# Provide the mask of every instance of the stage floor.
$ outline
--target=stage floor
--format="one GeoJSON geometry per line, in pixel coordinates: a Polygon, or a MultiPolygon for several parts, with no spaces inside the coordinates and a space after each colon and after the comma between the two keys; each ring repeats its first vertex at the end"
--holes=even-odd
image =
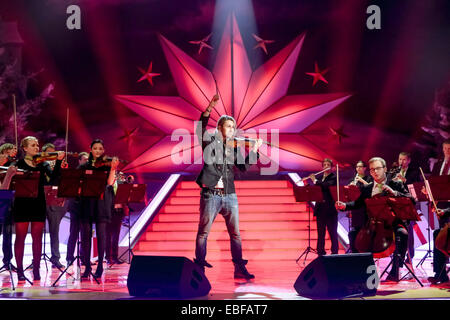
{"type": "MultiPolygon", "coordinates": [[[[202,300],[302,300],[308,299],[298,295],[292,286],[303,268],[303,260],[298,264],[294,261],[250,261],[247,266],[250,272],[255,273],[256,279],[249,281],[241,280],[237,281],[233,277],[233,266],[231,261],[216,261],[212,269],[206,269],[206,274],[211,284],[212,288],[208,296],[196,298],[202,300]]],[[[63,276],[56,286],[51,287],[61,272],[49,266],[48,273],[42,261],[41,271],[41,280],[32,285],[27,282],[17,284],[17,275],[13,273],[16,290],[12,291],[9,273],[4,270],[0,275],[0,299],[29,300],[119,300],[137,299],[129,296],[126,284],[129,264],[115,265],[105,271],[99,285],[92,278],[81,282],[71,277],[63,276]]],[[[414,279],[402,281],[398,283],[388,282],[381,282],[376,296],[368,297],[357,297],[352,299],[450,299],[450,283],[438,285],[432,285],[427,281],[427,277],[432,275],[431,259],[427,259],[420,268],[415,268],[416,274],[425,287],[420,286],[414,279]]],[[[427,251],[418,249],[414,261],[414,268],[427,251]]],[[[389,259],[382,259],[377,262],[379,274],[389,262],[389,259]]],[[[29,269],[25,275],[32,281],[32,273],[29,269]]],[[[408,273],[406,269],[402,269],[402,274],[408,273]]],[[[92,266],[95,272],[96,266],[92,266]]]]}

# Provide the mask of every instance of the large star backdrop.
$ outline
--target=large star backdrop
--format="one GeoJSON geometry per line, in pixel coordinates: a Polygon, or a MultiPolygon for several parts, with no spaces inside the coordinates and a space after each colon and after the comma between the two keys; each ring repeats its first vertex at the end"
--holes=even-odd
{"type": "Polygon", "coordinates": [[[232,14],[228,19],[219,45],[214,66],[212,71],[205,68],[163,36],[159,36],[162,47],[180,96],[153,96],[117,95],[116,99],[162,131],[163,137],[125,167],[123,171],[144,172],[194,172],[200,170],[202,163],[202,152],[194,133],[195,124],[213,96],[218,91],[220,99],[211,115],[208,130],[213,130],[219,117],[224,114],[232,115],[237,120],[237,128],[245,132],[267,130],[267,141],[273,145],[261,148],[260,166],[279,166],[279,170],[305,170],[310,171],[320,169],[323,157],[330,157],[301,134],[303,130],[351,96],[347,93],[311,94],[286,95],[291,78],[305,37],[304,33],[299,35],[283,49],[256,70],[252,70],[236,19],[232,14]],[[181,129],[189,133],[190,145],[181,149],[187,163],[174,163],[171,156],[180,152],[180,140],[171,138],[174,131],[181,129]],[[271,133],[279,132],[279,138],[272,138],[271,133]]]}

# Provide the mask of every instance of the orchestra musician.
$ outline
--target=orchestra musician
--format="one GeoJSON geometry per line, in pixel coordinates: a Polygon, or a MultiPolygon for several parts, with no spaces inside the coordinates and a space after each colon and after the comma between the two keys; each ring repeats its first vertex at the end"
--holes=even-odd
{"type": "MultiPolygon", "coordinates": [[[[47,205],[46,209],[47,214],[47,218],[49,229],[51,252],[50,262],[52,263],[52,267],[58,268],[60,270],[64,268],[60,261],[59,236],[60,223],[66,212],[66,206],[62,206],[47,205]]],[[[45,143],[42,148],[42,152],[50,153],[56,151],[55,145],[51,143],[45,143]]],[[[47,177],[47,185],[58,185],[56,179],[47,177]]],[[[52,168],[54,167],[56,160],[47,160],[48,165],[52,168]]]]}
{"type": "Polygon", "coordinates": [[[206,260],[206,250],[207,238],[213,223],[218,213],[222,214],[225,220],[230,239],[232,259],[235,267],[234,278],[254,279],[254,275],[249,273],[246,267],[247,261],[242,258],[242,249],[239,223],[238,200],[235,192],[233,166],[242,171],[248,170],[251,164],[256,162],[259,157],[257,150],[262,143],[261,139],[256,140],[251,148],[248,156],[244,160],[239,148],[229,146],[228,142],[233,142],[236,128],[236,121],[230,116],[224,115],[218,120],[215,134],[209,134],[206,129],[212,109],[220,98],[216,93],[206,109],[201,115],[196,131],[203,151],[204,165],[196,181],[201,188],[200,207],[200,216],[196,240],[195,263],[203,269],[213,267],[206,260]]]}
{"type": "MultiPolygon", "coordinates": [[[[404,187],[402,183],[388,179],[386,164],[385,160],[379,157],[375,157],[369,160],[369,165],[370,173],[374,181],[369,184],[362,187],[360,196],[357,200],[345,203],[340,201],[335,204],[337,209],[341,211],[358,209],[362,208],[366,209],[365,199],[371,198],[379,194],[397,197],[406,197],[411,198],[410,194],[404,187]]],[[[393,227],[395,235],[395,249],[392,267],[386,280],[398,282],[399,280],[399,269],[404,260],[407,248],[408,236],[406,222],[396,218],[393,223],[393,227]]]]}
{"type": "MultiPolygon", "coordinates": [[[[411,154],[407,152],[400,152],[398,156],[398,167],[393,169],[393,180],[402,182],[407,190],[407,186],[412,183],[421,181],[419,169],[412,166],[410,166],[411,160],[411,154]]],[[[414,243],[414,229],[415,221],[410,221],[408,224],[408,231],[409,235],[408,244],[409,258],[408,256],[407,261],[411,260],[414,256],[415,252],[414,243]]]]}
{"type": "Polygon", "coordinates": [[[113,157],[109,164],[103,161],[105,151],[103,141],[99,139],[96,139],[91,142],[88,160],[85,164],[79,166],[80,169],[89,170],[98,170],[108,172],[107,181],[103,197],[99,199],[95,199],[84,197],[80,198],[80,213],[79,218],[81,226],[81,243],[85,268],[82,278],[88,278],[91,273],[90,254],[91,250],[92,228],[94,222],[97,236],[98,260],[97,268],[94,275],[95,279],[101,277],[103,273],[103,260],[105,255],[106,235],[106,225],[111,219],[111,212],[113,201],[113,185],[115,180],[116,172],[119,162],[118,158],[113,157]]]}
{"type": "Polygon", "coordinates": [[[15,224],[16,239],[14,245],[14,251],[17,264],[17,273],[19,281],[25,281],[23,266],[23,260],[25,240],[30,222],[31,224],[32,247],[33,255],[33,276],[35,280],[40,280],[40,272],[39,272],[42,248],[42,237],[46,214],[46,203],[44,190],[44,186],[47,176],[53,179],[60,174],[61,164],[65,154],[64,152],[58,152],[57,159],[53,170],[47,162],[35,163],[33,157],[37,155],[39,151],[39,144],[37,138],[30,136],[26,136],[21,142],[21,147],[25,154],[24,158],[18,160],[16,164],[17,168],[29,171],[39,171],[40,173],[38,192],[37,198],[24,198],[16,197],[14,201],[13,210],[13,220],[15,224]]]}
{"type": "MultiPolygon", "coordinates": [[[[433,277],[429,277],[428,279],[431,283],[436,284],[448,282],[449,278],[447,274],[445,269],[448,258],[439,250],[434,245],[433,252],[433,272],[435,273],[433,277]]],[[[442,144],[442,149],[444,158],[438,161],[434,166],[432,172],[432,176],[450,175],[450,139],[446,139],[442,144]]],[[[437,214],[439,223],[439,228],[433,231],[433,237],[435,241],[436,238],[446,223],[450,222],[449,212],[450,210],[450,201],[442,201],[437,203],[438,210],[437,214]]]]}
{"type": "MultiPolygon", "coordinates": [[[[3,266],[7,271],[10,267],[15,271],[15,267],[10,263],[13,257],[12,242],[12,233],[13,224],[11,212],[11,207],[1,223],[0,232],[4,233],[3,234],[2,242],[3,262],[3,266]]],[[[7,171],[4,179],[2,189],[8,189],[9,187],[10,180],[16,171],[16,167],[10,166],[12,162],[14,162],[17,154],[17,150],[16,146],[10,143],[5,143],[0,146],[0,165],[6,167],[11,167],[7,171]]]]}
{"type": "MultiPolygon", "coordinates": [[[[68,265],[72,264],[74,260],[74,256],[76,243],[80,232],[80,223],[79,219],[80,211],[80,200],[77,196],[77,198],[70,198],[68,201],[68,209],[70,216],[70,220],[69,237],[67,242],[67,246],[66,259],[68,265]]],[[[80,152],[78,156],[78,168],[87,163],[89,156],[88,152],[80,152]]],[[[80,248],[80,253],[81,261],[84,262],[82,248],[80,248]]]]}
{"type": "Polygon", "coordinates": [[[317,230],[318,239],[317,242],[317,252],[319,256],[326,254],[325,247],[325,242],[326,228],[328,231],[331,242],[331,254],[338,254],[339,247],[337,230],[338,224],[338,214],[334,205],[334,200],[328,187],[337,185],[337,175],[330,171],[333,167],[333,162],[331,159],[325,158],[322,163],[323,169],[330,169],[325,171],[319,179],[316,178],[315,174],[311,174],[308,178],[310,178],[314,184],[321,187],[323,195],[323,201],[317,202],[314,208],[314,216],[316,216],[317,230]]]}
{"type": "MultiPolygon", "coordinates": [[[[350,230],[348,235],[349,239],[351,252],[354,253],[358,252],[355,246],[355,240],[358,233],[361,228],[365,225],[367,221],[367,217],[366,212],[364,208],[361,208],[350,211],[349,214],[351,217],[351,225],[350,230]]],[[[349,181],[348,186],[352,185],[356,186],[361,189],[364,186],[368,184],[373,181],[372,177],[370,175],[366,175],[366,169],[367,167],[364,161],[360,160],[356,163],[355,171],[356,169],[356,176],[349,181]]]]}

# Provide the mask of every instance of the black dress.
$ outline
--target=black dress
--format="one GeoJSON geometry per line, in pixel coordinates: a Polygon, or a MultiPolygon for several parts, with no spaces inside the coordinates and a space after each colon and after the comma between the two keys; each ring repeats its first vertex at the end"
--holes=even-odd
{"type": "Polygon", "coordinates": [[[29,166],[24,159],[17,160],[16,166],[20,169],[28,171],[37,171],[41,173],[40,175],[38,189],[38,194],[37,198],[24,198],[16,197],[14,201],[13,210],[13,222],[45,222],[46,216],[46,204],[44,186],[46,183],[46,175],[51,178],[53,178],[60,174],[61,160],[57,160],[53,171],[47,162],[40,163],[35,167],[29,166]]]}

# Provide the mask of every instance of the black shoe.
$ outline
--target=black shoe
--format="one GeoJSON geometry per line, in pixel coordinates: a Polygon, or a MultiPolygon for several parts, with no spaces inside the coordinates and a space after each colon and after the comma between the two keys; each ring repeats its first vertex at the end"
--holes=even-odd
{"type": "Polygon", "coordinates": [[[81,278],[89,278],[90,274],[91,274],[91,270],[93,269],[89,268],[86,268],[84,272],[81,276],[81,278]]]}
{"type": "Polygon", "coordinates": [[[440,277],[432,276],[434,277],[428,277],[428,281],[433,284],[439,284],[449,282],[449,278],[448,276],[440,277]]]}
{"type": "Polygon", "coordinates": [[[385,280],[386,281],[399,282],[399,278],[398,274],[389,273],[385,280]]]}
{"type": "Polygon", "coordinates": [[[52,265],[53,268],[57,268],[60,269],[60,270],[65,268],[64,264],[63,266],[59,261],[51,261],[52,265]]]}
{"type": "Polygon", "coordinates": [[[39,270],[40,272],[39,268],[33,268],[33,279],[36,280],[41,280],[40,274],[39,270]]]}
{"type": "Polygon", "coordinates": [[[97,278],[101,278],[103,272],[103,268],[102,264],[99,264],[97,268],[95,274],[94,272],[94,277],[97,278]]]}
{"type": "Polygon", "coordinates": [[[200,261],[196,259],[194,259],[194,262],[198,265],[204,268],[205,267],[210,268],[214,267],[206,261],[207,260],[201,261],[200,261]]]}
{"type": "Polygon", "coordinates": [[[241,264],[239,265],[235,264],[235,268],[234,277],[236,279],[244,279],[248,280],[256,278],[255,277],[254,275],[249,273],[245,266],[245,264],[241,264]]]}
{"type": "Polygon", "coordinates": [[[26,281],[26,279],[24,275],[24,271],[22,270],[17,270],[18,281],[21,282],[26,281]]]}

